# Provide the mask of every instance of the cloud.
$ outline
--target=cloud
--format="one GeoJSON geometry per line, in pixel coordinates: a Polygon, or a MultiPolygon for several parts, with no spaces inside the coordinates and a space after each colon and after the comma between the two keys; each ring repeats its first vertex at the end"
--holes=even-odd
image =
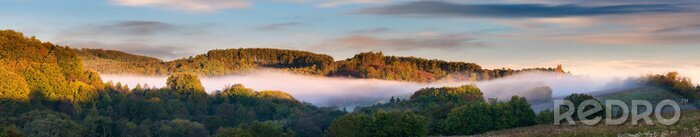
{"type": "Polygon", "coordinates": [[[352,4],[376,4],[389,2],[391,0],[327,0],[317,5],[320,7],[336,7],[341,5],[352,4]]]}
{"type": "Polygon", "coordinates": [[[80,27],[70,31],[66,31],[65,35],[103,35],[112,34],[135,35],[152,35],[158,33],[170,31],[177,29],[177,27],[171,24],[161,22],[151,21],[117,21],[119,22],[114,22],[102,24],[92,24],[84,25],[80,27]]]}
{"type": "Polygon", "coordinates": [[[359,50],[385,50],[402,51],[407,50],[430,49],[452,50],[472,46],[484,46],[484,43],[477,42],[467,35],[463,34],[455,34],[443,35],[431,33],[423,33],[418,36],[399,38],[381,38],[364,35],[352,35],[329,40],[323,42],[319,45],[312,47],[312,49],[339,50],[346,50],[350,49],[359,50]]]}
{"type": "Polygon", "coordinates": [[[695,31],[700,30],[700,24],[689,24],[691,25],[686,25],[671,27],[667,28],[659,29],[653,32],[661,33],[670,32],[693,31],[695,31]]]}
{"type": "Polygon", "coordinates": [[[610,15],[648,13],[671,12],[678,12],[688,10],[684,7],[672,4],[638,4],[616,5],[592,6],[582,6],[574,4],[557,5],[537,4],[482,4],[478,5],[451,3],[436,1],[416,1],[381,7],[366,8],[353,12],[360,14],[391,15],[425,16],[448,17],[481,17],[504,18],[541,18],[564,17],[585,16],[610,15]]]}
{"type": "Polygon", "coordinates": [[[383,33],[392,31],[393,30],[389,28],[379,27],[377,28],[363,29],[359,30],[355,30],[350,33],[354,34],[370,34],[383,33]]]}
{"type": "Polygon", "coordinates": [[[117,21],[115,22],[108,22],[79,25],[71,28],[66,28],[58,32],[54,38],[58,43],[76,48],[96,48],[118,50],[130,53],[138,54],[156,57],[167,60],[184,57],[195,54],[191,52],[202,49],[192,49],[192,45],[201,44],[206,44],[210,41],[203,41],[199,38],[208,37],[209,30],[212,25],[205,26],[195,25],[176,25],[168,23],[155,21],[117,21]]]}
{"type": "Polygon", "coordinates": [[[271,24],[255,27],[256,30],[261,31],[276,31],[286,29],[290,27],[298,26],[302,25],[301,23],[297,22],[285,22],[283,23],[277,23],[271,24]]]}
{"type": "Polygon", "coordinates": [[[66,45],[75,48],[83,48],[100,49],[104,49],[117,50],[133,54],[143,55],[162,58],[167,59],[174,59],[184,57],[196,53],[191,53],[191,49],[182,48],[188,46],[182,46],[160,45],[154,45],[145,43],[135,42],[108,43],[94,41],[71,41],[69,42],[63,42],[59,44],[66,45]]]}
{"type": "Polygon", "coordinates": [[[628,33],[626,34],[611,34],[607,35],[603,34],[599,35],[585,36],[575,37],[577,36],[568,37],[564,37],[566,38],[580,41],[585,42],[603,44],[626,45],[655,45],[678,44],[695,44],[700,43],[700,33],[660,33],[654,34],[648,33],[644,34],[634,33],[628,33]]]}
{"type": "Polygon", "coordinates": [[[492,22],[510,26],[518,30],[512,32],[497,34],[494,37],[500,37],[519,38],[549,42],[553,41],[570,43],[571,42],[582,44],[633,46],[643,45],[646,46],[677,46],[687,44],[697,44],[700,40],[696,37],[700,36],[700,12],[686,11],[688,12],[634,14],[620,15],[610,15],[575,17],[545,18],[531,18],[512,20],[506,20],[496,19],[492,22]]]}
{"type": "Polygon", "coordinates": [[[152,7],[170,9],[187,11],[194,12],[209,12],[226,9],[235,9],[246,8],[251,5],[251,1],[247,0],[110,0],[110,2],[117,5],[133,7],[152,7]]]}

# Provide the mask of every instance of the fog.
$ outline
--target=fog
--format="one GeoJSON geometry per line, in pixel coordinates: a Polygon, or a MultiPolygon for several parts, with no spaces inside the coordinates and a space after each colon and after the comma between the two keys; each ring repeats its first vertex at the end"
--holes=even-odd
{"type": "MultiPolygon", "coordinates": [[[[564,96],[573,93],[583,93],[602,90],[606,89],[609,79],[596,79],[584,76],[564,75],[546,72],[532,72],[524,73],[494,80],[473,83],[468,81],[442,81],[430,83],[422,83],[367,79],[359,79],[332,77],[309,76],[269,70],[246,74],[212,77],[200,77],[201,81],[207,92],[212,93],[231,85],[239,83],[256,91],[267,90],[279,90],[289,93],[299,100],[321,106],[353,107],[373,104],[394,96],[408,97],[414,92],[422,88],[427,87],[457,86],[467,84],[476,84],[482,91],[487,98],[497,98],[501,100],[506,100],[515,95],[525,96],[529,98],[538,98],[536,96],[564,96]],[[552,90],[552,94],[531,94],[526,92],[540,86],[549,86],[552,90]]],[[[118,75],[102,74],[103,81],[121,82],[132,87],[138,83],[145,84],[154,87],[165,87],[167,76],[154,77],[150,76],[118,75]]]]}

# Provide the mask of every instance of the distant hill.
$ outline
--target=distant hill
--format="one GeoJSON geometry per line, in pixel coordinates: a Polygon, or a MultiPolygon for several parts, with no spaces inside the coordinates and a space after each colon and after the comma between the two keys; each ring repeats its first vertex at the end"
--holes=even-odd
{"type": "Polygon", "coordinates": [[[81,49],[81,58],[86,61],[85,66],[89,69],[108,74],[128,74],[151,75],[169,75],[176,72],[188,72],[201,75],[223,75],[250,71],[256,68],[263,67],[283,69],[306,74],[325,74],[330,68],[333,62],[333,58],[327,55],[318,54],[302,51],[276,49],[254,48],[248,49],[238,49],[216,50],[210,51],[206,54],[165,62],[155,58],[146,56],[129,54],[124,52],[111,50],[93,49],[81,49]]]}
{"type": "Polygon", "coordinates": [[[130,74],[153,75],[165,75],[167,71],[164,66],[162,60],[155,58],[146,56],[136,55],[131,54],[119,51],[112,50],[94,49],[79,49],[81,50],[76,50],[82,60],[85,67],[91,70],[96,71],[100,73],[107,74],[130,74]]]}
{"type": "Polygon", "coordinates": [[[177,72],[188,72],[203,75],[213,76],[248,72],[261,68],[279,69],[301,74],[341,77],[366,78],[404,81],[427,82],[441,80],[470,80],[475,81],[492,79],[510,75],[524,71],[554,71],[564,73],[563,68],[535,68],[516,70],[503,68],[490,70],[473,63],[459,62],[451,62],[439,60],[432,60],[414,57],[406,57],[386,56],[379,52],[368,52],[358,54],[351,58],[335,62],[331,56],[304,51],[263,48],[241,48],[239,49],[229,49],[213,50],[201,55],[165,62],[152,57],[130,54],[119,51],[96,49],[84,49],[78,50],[86,68],[102,73],[109,74],[168,75],[177,72]]]}

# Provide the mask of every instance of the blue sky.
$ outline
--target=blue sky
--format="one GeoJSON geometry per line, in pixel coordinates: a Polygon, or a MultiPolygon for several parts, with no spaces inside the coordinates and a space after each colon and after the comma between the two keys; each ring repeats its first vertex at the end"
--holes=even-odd
{"type": "Polygon", "coordinates": [[[212,49],[263,47],[305,50],[332,55],[339,61],[360,52],[381,51],[388,55],[411,56],[456,61],[475,62],[487,68],[501,68],[550,67],[560,63],[576,74],[599,76],[616,76],[621,77],[675,70],[692,77],[697,81],[700,77],[700,60],[700,2],[693,0],[664,1],[660,0],[642,0],[638,1],[604,0],[592,2],[583,0],[537,0],[531,1],[509,0],[498,1],[474,0],[453,0],[431,1],[389,0],[0,0],[0,29],[11,29],[34,35],[43,40],[77,48],[105,48],[158,57],[167,60],[200,54],[212,49]]]}

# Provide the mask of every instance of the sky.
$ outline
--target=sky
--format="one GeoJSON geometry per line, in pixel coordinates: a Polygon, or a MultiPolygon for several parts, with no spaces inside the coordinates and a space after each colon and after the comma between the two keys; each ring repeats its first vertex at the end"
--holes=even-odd
{"type": "Polygon", "coordinates": [[[553,67],[558,64],[575,74],[599,77],[619,77],[636,76],[649,73],[664,73],[668,71],[677,71],[699,82],[700,75],[700,1],[694,0],[600,0],[591,2],[587,0],[444,0],[424,1],[402,0],[0,0],[0,29],[13,29],[49,42],[76,48],[98,48],[118,50],[170,60],[204,53],[213,49],[244,48],[258,47],[303,50],[331,55],[337,60],[348,58],[360,52],[380,51],[387,55],[408,56],[477,63],[486,68],[504,68],[553,67]]]}

